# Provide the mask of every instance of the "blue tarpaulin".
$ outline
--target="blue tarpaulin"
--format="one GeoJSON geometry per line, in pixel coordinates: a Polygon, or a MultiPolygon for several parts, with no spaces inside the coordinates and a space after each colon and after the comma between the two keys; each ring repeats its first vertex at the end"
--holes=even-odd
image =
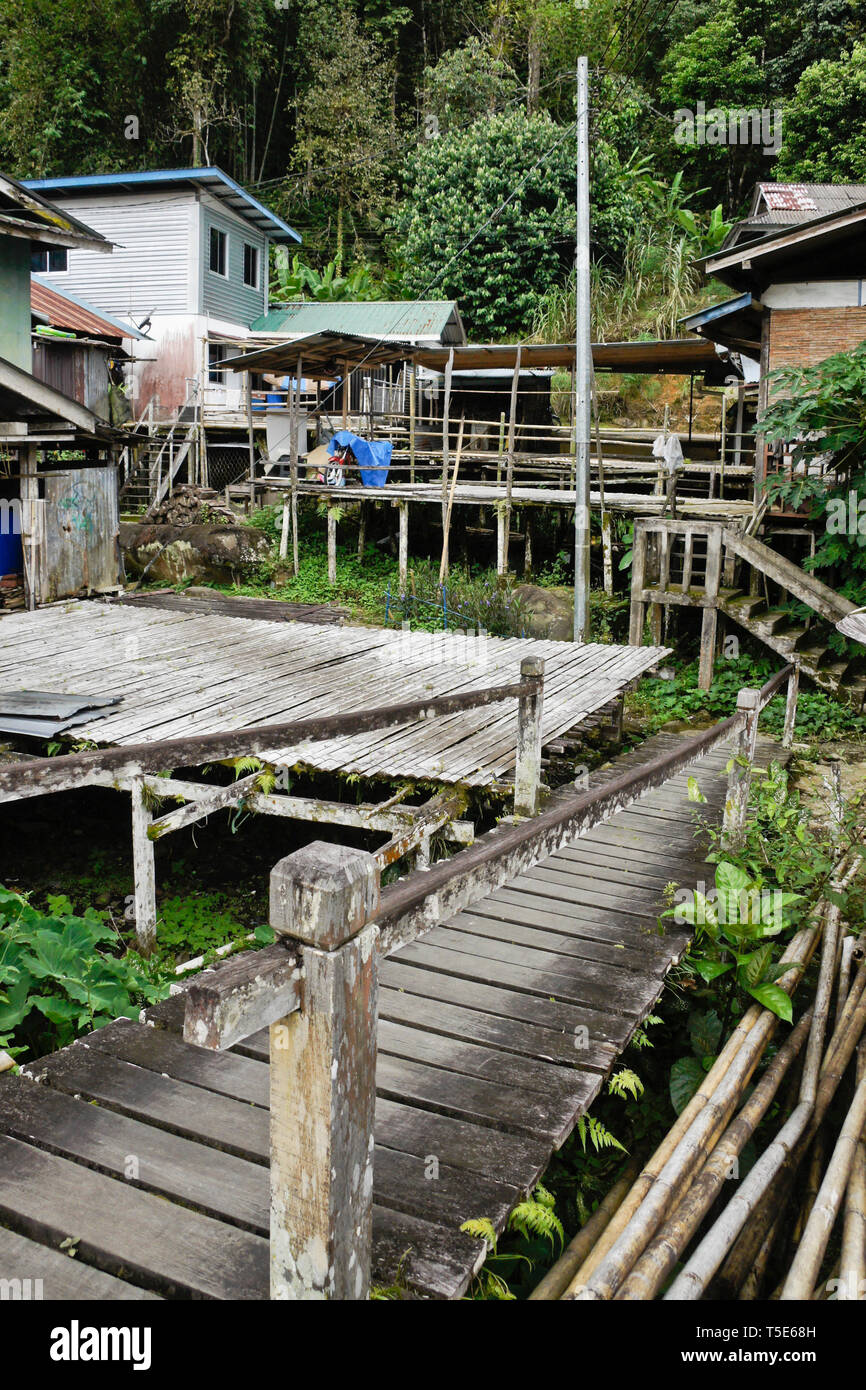
{"type": "Polygon", "coordinates": [[[365,487],[384,487],[386,482],[390,465],[393,447],[390,441],[367,441],[345,429],[337,432],[329,442],[328,447],[329,453],[335,452],[337,446],[350,447],[358,463],[361,481],[365,487]]]}

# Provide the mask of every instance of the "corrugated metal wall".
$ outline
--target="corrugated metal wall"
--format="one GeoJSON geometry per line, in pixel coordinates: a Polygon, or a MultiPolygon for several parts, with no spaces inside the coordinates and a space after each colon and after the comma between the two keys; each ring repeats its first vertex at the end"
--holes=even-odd
{"type": "Polygon", "coordinates": [[[197,203],[193,190],[177,190],[172,192],[57,197],[56,203],[117,244],[112,253],[107,255],[76,248],[68,250],[68,272],[49,279],[60,290],[81,296],[100,308],[114,315],[193,312],[198,309],[194,279],[197,218],[197,203]]]}

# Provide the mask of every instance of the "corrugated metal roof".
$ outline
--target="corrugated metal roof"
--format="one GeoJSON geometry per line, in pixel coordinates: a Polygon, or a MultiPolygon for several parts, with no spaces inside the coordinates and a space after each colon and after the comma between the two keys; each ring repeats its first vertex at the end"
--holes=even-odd
{"type": "Polygon", "coordinates": [[[268,313],[253,322],[250,327],[251,333],[272,333],[305,335],[323,332],[333,332],[377,338],[416,339],[435,339],[446,342],[465,343],[466,335],[455,301],[356,301],[336,302],[299,301],[271,307],[268,313]]]}
{"type": "Polygon", "coordinates": [[[60,291],[54,286],[46,283],[34,274],[31,278],[31,308],[34,313],[54,327],[70,329],[98,337],[125,337],[141,339],[145,336],[136,329],[91,305],[87,302],[60,291]]]}
{"type": "Polygon", "coordinates": [[[296,231],[216,166],[186,169],[158,170],[100,175],[75,176],[25,181],[24,188],[47,191],[59,196],[82,191],[111,191],[127,192],[144,187],[156,188],[184,182],[205,189],[276,241],[292,240],[300,243],[302,238],[296,231]]]}
{"type": "MultiPolygon", "coordinates": [[[[816,184],[794,183],[787,184],[762,183],[758,185],[760,198],[769,213],[796,213],[806,220],[810,217],[847,209],[866,200],[866,184],[816,184]]],[[[771,215],[765,220],[776,221],[771,215]]]]}
{"type": "Polygon", "coordinates": [[[113,245],[104,236],[31,190],[27,184],[19,182],[6,175],[0,175],[0,218],[10,226],[21,225],[36,243],[73,246],[84,244],[96,250],[110,252],[113,245]]]}

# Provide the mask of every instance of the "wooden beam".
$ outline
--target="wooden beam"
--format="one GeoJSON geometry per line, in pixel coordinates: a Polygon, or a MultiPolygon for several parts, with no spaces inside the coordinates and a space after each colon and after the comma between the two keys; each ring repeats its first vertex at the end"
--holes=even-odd
{"type": "Polygon", "coordinates": [[[185,993],[184,1039],[187,1043],[214,1050],[227,1049],[301,1008],[301,953],[288,942],[281,941],[271,947],[247,952],[196,977],[185,993]]]}

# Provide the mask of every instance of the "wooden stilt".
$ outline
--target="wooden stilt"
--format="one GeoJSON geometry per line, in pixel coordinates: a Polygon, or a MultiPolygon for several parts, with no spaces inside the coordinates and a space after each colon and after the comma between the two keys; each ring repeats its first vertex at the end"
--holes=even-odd
{"type": "Polygon", "coordinates": [[[441,499],[443,532],[444,532],[447,503],[447,482],[449,470],[450,434],[450,413],[451,389],[454,355],[453,346],[449,351],[445,372],[443,402],[441,499]]]}
{"type": "Polygon", "coordinates": [[[149,955],[156,945],[156,897],[154,843],[149,839],[147,832],[153,819],[145,801],[144,778],[140,775],[134,775],[131,779],[131,798],[134,886],[135,925],[138,950],[144,955],[149,955]]]}
{"type": "Polygon", "coordinates": [[[515,363],[512,381],[509,415],[506,469],[506,499],[501,568],[498,573],[505,574],[508,570],[508,557],[513,481],[517,404],[522,348],[518,345],[515,356],[515,363]]]}
{"type": "Polygon", "coordinates": [[[405,592],[408,574],[408,537],[409,505],[407,501],[402,501],[397,504],[399,516],[399,549],[398,553],[399,579],[401,591],[405,592]]]}
{"type": "Polygon", "coordinates": [[[361,502],[359,508],[359,523],[358,546],[357,554],[359,560],[363,560],[365,551],[366,541],[366,507],[365,503],[361,502]]]}
{"type": "Polygon", "coordinates": [[[408,367],[409,389],[409,446],[410,468],[410,482],[415,483],[416,439],[416,370],[415,363],[411,362],[408,367]]]}
{"type": "Polygon", "coordinates": [[[329,504],[327,520],[327,548],[328,582],[332,585],[336,585],[336,554],[337,520],[334,508],[329,504]]]}
{"type": "Polygon", "coordinates": [[[642,646],[646,608],[646,604],[642,596],[645,588],[648,540],[647,532],[636,519],[634,524],[632,566],[632,578],[630,616],[629,645],[642,646]]]}
{"type": "Polygon", "coordinates": [[[603,555],[604,590],[606,594],[613,595],[613,561],[612,538],[612,514],[608,510],[603,510],[601,516],[601,524],[603,555]]]}

